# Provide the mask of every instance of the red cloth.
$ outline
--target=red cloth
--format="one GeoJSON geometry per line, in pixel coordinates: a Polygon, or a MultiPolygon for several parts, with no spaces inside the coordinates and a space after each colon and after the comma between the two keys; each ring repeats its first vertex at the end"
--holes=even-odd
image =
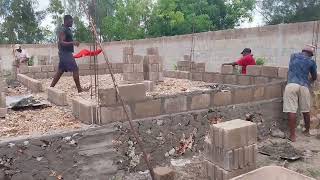
{"type": "Polygon", "coordinates": [[[256,65],[255,59],[254,59],[252,54],[248,55],[247,55],[243,57],[239,60],[237,62],[238,65],[241,66],[242,66],[242,74],[246,74],[246,69],[248,65],[256,65]]]}
{"type": "Polygon", "coordinates": [[[102,51],[103,50],[99,49],[95,51],[90,51],[86,49],[81,50],[79,53],[78,53],[72,56],[77,59],[82,57],[89,56],[94,56],[99,55],[102,51]]]}

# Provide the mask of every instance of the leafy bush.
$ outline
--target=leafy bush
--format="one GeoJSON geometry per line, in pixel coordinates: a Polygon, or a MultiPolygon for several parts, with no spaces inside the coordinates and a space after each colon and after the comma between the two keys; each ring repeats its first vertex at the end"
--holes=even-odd
{"type": "Polygon", "coordinates": [[[34,56],[30,56],[32,57],[28,60],[28,66],[33,66],[34,64],[34,56]]]}
{"type": "Polygon", "coordinates": [[[259,65],[264,65],[266,61],[266,58],[262,58],[260,57],[256,59],[256,64],[259,65]]]}
{"type": "Polygon", "coordinates": [[[176,64],[174,64],[173,67],[176,72],[177,70],[178,69],[176,64]]]}

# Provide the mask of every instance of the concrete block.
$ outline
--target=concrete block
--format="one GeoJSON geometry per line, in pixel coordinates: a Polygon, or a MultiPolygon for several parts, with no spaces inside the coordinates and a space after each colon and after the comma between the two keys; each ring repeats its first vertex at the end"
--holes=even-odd
{"type": "Polygon", "coordinates": [[[6,93],[4,92],[0,92],[0,108],[5,108],[6,106],[6,93]]]}
{"type": "Polygon", "coordinates": [[[191,110],[205,109],[209,107],[210,105],[210,94],[203,94],[199,95],[193,95],[191,98],[191,104],[190,106],[191,110]]]}
{"type": "Polygon", "coordinates": [[[29,66],[29,72],[32,73],[37,73],[41,72],[41,66],[29,66]]]}
{"type": "Polygon", "coordinates": [[[42,85],[40,81],[30,78],[28,81],[28,85],[27,86],[33,93],[37,93],[42,92],[43,88],[42,90],[42,85]]]}
{"type": "Polygon", "coordinates": [[[240,160],[239,155],[240,155],[239,151],[240,153],[239,149],[235,149],[234,151],[233,149],[233,158],[234,156],[233,161],[233,168],[234,170],[239,169],[239,158],[240,160]]]}
{"type": "Polygon", "coordinates": [[[134,48],[132,47],[124,47],[123,50],[123,54],[126,55],[133,55],[134,53],[134,48]]]}
{"type": "Polygon", "coordinates": [[[144,84],[147,92],[151,92],[154,91],[154,82],[152,81],[147,80],[143,81],[144,84]]]}
{"type": "Polygon", "coordinates": [[[134,55],[123,55],[123,62],[124,64],[128,64],[128,63],[132,62],[133,56],[134,55]]]}
{"type": "Polygon", "coordinates": [[[196,72],[205,72],[205,68],[196,68],[196,72]]]}
{"type": "Polygon", "coordinates": [[[279,69],[278,67],[264,66],[262,68],[261,74],[262,76],[271,77],[278,77],[278,69],[279,69]]]}
{"type": "Polygon", "coordinates": [[[232,93],[229,91],[225,91],[221,92],[213,92],[215,93],[211,94],[211,98],[213,98],[212,102],[213,101],[214,102],[213,105],[216,106],[223,106],[230,105],[232,102],[232,93]]]}
{"type": "Polygon", "coordinates": [[[135,112],[136,118],[143,118],[157,116],[161,114],[161,100],[159,99],[157,100],[150,100],[142,102],[136,103],[135,106],[135,112]]]}
{"type": "MultiPolygon", "coordinates": [[[[122,106],[118,106],[116,107],[102,107],[101,110],[101,120],[102,124],[108,124],[119,121],[126,121],[127,119],[127,115],[126,117],[125,111],[122,106]]],[[[128,113],[128,116],[132,118],[131,110],[129,106],[125,106],[128,113]]]]}
{"type": "Polygon", "coordinates": [[[265,97],[266,99],[281,98],[282,96],[282,85],[279,83],[275,83],[277,84],[268,84],[265,88],[265,97]]]}
{"type": "Polygon", "coordinates": [[[144,69],[143,64],[134,64],[133,67],[133,72],[137,72],[142,73],[144,72],[144,69]]]}
{"type": "Polygon", "coordinates": [[[154,72],[159,72],[160,70],[160,64],[149,64],[149,71],[154,72]]]}
{"type": "Polygon", "coordinates": [[[256,76],[261,76],[262,70],[262,66],[256,65],[251,65],[247,66],[247,73],[245,74],[249,75],[256,76]]]}
{"type": "Polygon", "coordinates": [[[167,167],[158,167],[154,169],[155,179],[156,180],[174,180],[175,174],[173,170],[167,167]]]}
{"type": "Polygon", "coordinates": [[[278,77],[280,78],[287,79],[288,71],[289,69],[285,67],[279,67],[278,72],[278,77]]]}
{"type": "Polygon", "coordinates": [[[123,73],[123,79],[127,81],[143,81],[144,79],[144,73],[123,73]]]}
{"type": "Polygon", "coordinates": [[[34,74],[34,78],[39,79],[47,79],[48,77],[48,73],[46,72],[39,72],[41,73],[36,73],[34,74]]]}
{"type": "Polygon", "coordinates": [[[237,84],[237,75],[223,75],[223,83],[226,84],[233,84],[233,85],[237,84]]]}
{"type": "Polygon", "coordinates": [[[204,82],[213,83],[214,81],[214,77],[213,77],[215,73],[209,72],[205,72],[207,73],[203,73],[203,80],[204,82]]]}
{"type": "Polygon", "coordinates": [[[72,101],[72,111],[73,115],[77,118],[79,118],[80,114],[80,102],[82,98],[76,97],[77,98],[74,98],[70,101],[72,101]]]}
{"type": "Polygon", "coordinates": [[[143,64],[144,60],[144,57],[140,55],[133,55],[133,58],[130,60],[129,58],[129,63],[132,64],[143,64]]]}
{"type": "Polygon", "coordinates": [[[155,81],[159,81],[159,72],[148,72],[146,73],[145,74],[145,78],[146,80],[155,81]]]}
{"type": "Polygon", "coordinates": [[[254,87],[248,87],[244,88],[235,88],[233,94],[232,93],[233,97],[233,102],[234,104],[238,104],[245,103],[253,101],[253,99],[254,87]]]}
{"type": "Polygon", "coordinates": [[[238,77],[237,82],[238,85],[251,85],[252,83],[252,77],[250,76],[240,75],[236,76],[238,77]]]}
{"type": "Polygon", "coordinates": [[[244,164],[245,168],[247,166],[249,166],[249,155],[250,157],[249,148],[251,146],[245,146],[244,149],[244,164]]]}
{"type": "Polygon", "coordinates": [[[222,136],[222,143],[220,142],[221,140],[217,143],[217,139],[215,139],[214,145],[223,149],[226,151],[232,150],[238,148],[239,148],[253,144],[257,142],[257,133],[256,128],[257,130],[257,126],[256,124],[251,122],[238,119],[230,121],[229,121],[213,125],[210,127],[213,132],[214,135],[221,139],[222,136]]]}
{"type": "Polygon", "coordinates": [[[7,113],[8,113],[7,108],[0,108],[0,118],[5,118],[7,113]]]}
{"type": "Polygon", "coordinates": [[[263,84],[265,84],[269,82],[269,78],[265,77],[254,77],[254,84],[258,85],[263,84]]]}
{"type": "Polygon", "coordinates": [[[162,58],[161,56],[153,55],[146,55],[148,56],[144,56],[144,64],[161,64],[163,63],[162,58]]]}
{"type": "Polygon", "coordinates": [[[191,73],[192,80],[197,81],[202,81],[203,79],[203,73],[198,73],[192,72],[194,73],[191,73]]]}
{"type": "Polygon", "coordinates": [[[52,65],[44,65],[46,66],[41,66],[41,71],[44,72],[54,72],[54,66],[52,65]]]}
{"type": "Polygon", "coordinates": [[[240,148],[239,149],[239,168],[241,168],[241,169],[245,167],[245,162],[244,164],[245,156],[245,152],[243,147],[242,147],[240,148]]]}
{"type": "Polygon", "coordinates": [[[192,65],[192,62],[190,61],[185,61],[187,60],[183,61],[179,61],[177,62],[177,66],[184,67],[185,67],[189,68],[189,72],[192,65]]]}
{"type": "Polygon", "coordinates": [[[256,86],[255,88],[254,86],[253,100],[256,101],[260,101],[265,99],[265,87],[263,86],[256,86]]]}
{"type": "Polygon", "coordinates": [[[147,48],[147,55],[155,55],[159,56],[159,53],[158,48],[154,47],[150,47],[152,48],[147,48]]]}
{"type": "Polygon", "coordinates": [[[87,100],[81,99],[81,101],[79,101],[79,120],[84,123],[87,124],[93,124],[97,123],[97,117],[98,111],[97,106],[96,104],[92,102],[87,100]]]}
{"type": "Polygon", "coordinates": [[[132,84],[120,85],[119,87],[119,91],[120,95],[123,99],[124,101],[128,102],[132,102],[136,101],[143,100],[146,98],[146,89],[144,83],[138,83],[136,84],[132,84]]]}
{"type": "Polygon", "coordinates": [[[180,97],[172,98],[166,98],[164,103],[164,107],[165,113],[171,114],[172,113],[182,112],[187,111],[187,96],[178,96],[180,97]]]}
{"type": "Polygon", "coordinates": [[[164,71],[163,74],[164,72],[164,77],[173,78],[177,78],[177,76],[178,72],[176,71],[164,71]]]}
{"type": "Polygon", "coordinates": [[[221,74],[233,74],[234,70],[234,66],[230,65],[222,65],[221,68],[221,74]]]}
{"type": "Polygon", "coordinates": [[[116,92],[114,88],[110,88],[106,89],[99,89],[98,92],[99,97],[101,105],[102,106],[108,106],[113,105],[118,103],[116,96],[116,92]]]}
{"type": "Polygon", "coordinates": [[[124,64],[123,67],[123,72],[126,73],[130,73],[134,72],[134,64],[124,64]]]}
{"type": "Polygon", "coordinates": [[[67,94],[64,92],[56,88],[50,87],[47,89],[48,97],[48,101],[49,101],[56,105],[61,106],[66,106],[68,105],[67,98],[67,94]]]}
{"type": "Polygon", "coordinates": [[[29,67],[27,66],[22,66],[18,68],[18,73],[23,74],[29,73],[29,67]]]}
{"type": "Polygon", "coordinates": [[[184,55],[184,60],[187,61],[191,61],[191,56],[189,55],[184,55]]]}
{"type": "Polygon", "coordinates": [[[185,71],[178,71],[177,74],[178,72],[177,77],[179,79],[190,79],[191,77],[190,78],[191,74],[192,73],[185,71]]]}

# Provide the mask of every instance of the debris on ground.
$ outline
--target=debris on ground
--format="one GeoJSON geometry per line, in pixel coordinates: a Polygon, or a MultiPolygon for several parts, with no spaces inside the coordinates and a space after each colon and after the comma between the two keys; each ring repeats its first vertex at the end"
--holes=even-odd
{"type": "Polygon", "coordinates": [[[270,141],[270,143],[261,147],[259,147],[259,153],[270,156],[274,158],[280,158],[282,159],[294,161],[299,159],[301,158],[303,154],[298,150],[291,145],[290,143],[286,142],[274,142],[270,141]]]}
{"type": "Polygon", "coordinates": [[[196,127],[187,139],[185,136],[185,134],[183,134],[182,139],[181,139],[179,147],[176,148],[176,152],[178,155],[182,155],[185,154],[186,150],[189,149],[191,150],[193,146],[195,140],[195,136],[197,132],[197,131],[196,127]]]}
{"type": "Polygon", "coordinates": [[[29,108],[43,108],[48,107],[50,103],[42,98],[37,98],[33,97],[30,93],[30,95],[12,96],[8,96],[7,99],[7,107],[12,109],[15,110],[19,110],[29,108]]]}
{"type": "Polygon", "coordinates": [[[277,138],[282,138],[282,139],[286,138],[285,133],[279,129],[275,129],[271,131],[271,136],[277,138]]]}

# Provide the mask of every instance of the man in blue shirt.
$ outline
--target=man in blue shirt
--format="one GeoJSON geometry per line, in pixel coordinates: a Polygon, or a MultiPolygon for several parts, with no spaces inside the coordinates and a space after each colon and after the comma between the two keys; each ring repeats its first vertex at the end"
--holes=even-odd
{"type": "Polygon", "coordinates": [[[299,106],[303,114],[305,125],[305,129],[304,134],[309,136],[310,122],[310,117],[311,101],[309,89],[311,83],[317,79],[317,67],[316,63],[312,58],[314,51],[314,47],[309,47],[304,48],[301,53],[296,53],[291,55],[289,66],[288,77],[288,83],[286,86],[283,99],[284,100],[283,111],[288,114],[289,125],[290,133],[290,140],[294,142],[296,139],[295,131],[296,125],[296,114],[299,106]]]}

